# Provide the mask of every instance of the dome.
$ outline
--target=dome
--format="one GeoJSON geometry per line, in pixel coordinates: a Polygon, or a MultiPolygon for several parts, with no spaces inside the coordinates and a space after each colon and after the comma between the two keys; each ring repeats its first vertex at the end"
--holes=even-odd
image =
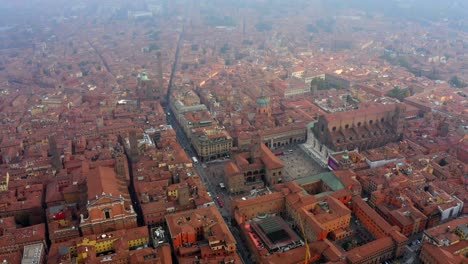
{"type": "Polygon", "coordinates": [[[261,98],[257,99],[256,104],[257,102],[257,106],[262,107],[267,107],[269,104],[270,103],[268,98],[264,97],[259,97],[261,98]]]}

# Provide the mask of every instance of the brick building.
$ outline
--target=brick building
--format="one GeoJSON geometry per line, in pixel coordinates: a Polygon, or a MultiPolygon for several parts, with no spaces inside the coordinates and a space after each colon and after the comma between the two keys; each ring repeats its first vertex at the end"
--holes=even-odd
{"type": "Polygon", "coordinates": [[[22,224],[25,225],[37,224],[42,222],[44,215],[44,211],[42,207],[42,201],[44,193],[44,186],[41,184],[34,184],[30,185],[25,182],[21,181],[16,182],[13,186],[13,181],[9,181],[8,190],[0,193],[0,218],[14,216],[17,221],[22,224]]]}
{"type": "Polygon", "coordinates": [[[0,218],[0,259],[4,260],[2,259],[7,255],[16,254],[23,255],[28,246],[34,251],[34,248],[43,248],[38,252],[42,260],[45,256],[46,250],[46,227],[44,223],[21,228],[17,228],[16,223],[14,217],[8,217],[6,218],[0,218]]]}
{"type": "Polygon", "coordinates": [[[325,114],[319,116],[318,120],[309,131],[307,144],[311,146],[311,153],[326,164],[329,156],[335,152],[358,149],[363,150],[379,147],[391,142],[401,139],[403,131],[403,123],[405,115],[405,106],[402,104],[390,104],[386,105],[378,105],[351,111],[325,114]]]}
{"type": "Polygon", "coordinates": [[[260,139],[257,135],[257,142],[253,144],[250,152],[244,152],[234,155],[233,160],[226,163],[224,167],[224,175],[227,188],[230,193],[239,193],[245,191],[249,191],[253,189],[263,188],[266,185],[273,185],[282,181],[283,173],[284,163],[267,148],[264,144],[260,142],[260,139]]]}
{"type": "Polygon", "coordinates": [[[386,260],[392,257],[401,257],[404,253],[408,238],[401,233],[399,227],[391,225],[376,212],[360,197],[357,196],[352,199],[352,208],[355,215],[366,229],[378,240],[384,238],[390,238],[392,242],[391,246],[392,256],[386,255],[385,250],[378,251],[373,255],[364,257],[362,256],[353,263],[370,263],[379,259],[382,259],[382,256],[387,256],[386,260]]]}
{"type": "Polygon", "coordinates": [[[86,213],[81,215],[80,227],[84,235],[97,234],[122,229],[132,228],[137,226],[137,216],[130,201],[128,192],[126,182],[118,177],[113,168],[100,166],[90,172],[88,176],[88,201],[86,207],[86,213]]]}
{"type": "Polygon", "coordinates": [[[379,191],[373,192],[371,196],[371,203],[375,208],[376,211],[387,221],[392,225],[396,225],[401,229],[401,233],[408,237],[421,232],[426,228],[427,218],[424,214],[414,207],[410,199],[396,190],[394,189],[387,189],[379,191]]]}
{"type": "Polygon", "coordinates": [[[111,232],[104,232],[100,234],[90,235],[69,240],[65,242],[52,244],[50,250],[48,259],[50,263],[62,263],[66,264],[77,263],[99,263],[103,262],[120,263],[143,263],[166,264],[172,263],[170,249],[168,245],[164,245],[156,249],[149,248],[149,237],[148,228],[146,227],[131,228],[124,230],[119,230],[111,232]],[[135,259],[140,259],[143,261],[134,262],[135,259]]]}
{"type": "Polygon", "coordinates": [[[214,207],[209,207],[172,214],[166,216],[166,221],[169,231],[174,252],[178,259],[179,263],[192,263],[197,260],[206,262],[213,261],[225,263],[241,263],[240,257],[236,254],[236,242],[218,210],[214,207]]]}
{"type": "Polygon", "coordinates": [[[423,233],[421,251],[419,257],[421,262],[425,264],[451,264],[468,263],[467,253],[468,254],[468,218],[461,218],[459,219],[453,220],[426,230],[423,233]]]}

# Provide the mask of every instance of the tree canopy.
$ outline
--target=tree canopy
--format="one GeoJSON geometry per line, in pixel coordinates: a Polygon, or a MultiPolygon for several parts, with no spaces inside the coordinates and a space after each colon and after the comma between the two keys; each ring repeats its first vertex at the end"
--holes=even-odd
{"type": "Polygon", "coordinates": [[[459,79],[459,77],[455,75],[455,76],[452,77],[449,81],[450,85],[451,85],[456,88],[466,88],[468,85],[467,83],[459,79]]]}

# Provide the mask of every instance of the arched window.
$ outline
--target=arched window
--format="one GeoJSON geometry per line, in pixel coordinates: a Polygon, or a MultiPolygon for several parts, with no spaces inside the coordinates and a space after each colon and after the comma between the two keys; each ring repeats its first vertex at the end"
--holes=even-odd
{"type": "Polygon", "coordinates": [[[369,123],[371,126],[373,124],[373,120],[370,120],[369,123]]]}
{"type": "Polygon", "coordinates": [[[332,129],[333,132],[336,131],[336,127],[335,125],[332,129]]]}
{"type": "Polygon", "coordinates": [[[105,219],[110,219],[111,217],[110,213],[110,209],[105,209],[103,210],[105,217],[105,219]]]}
{"type": "Polygon", "coordinates": [[[349,124],[346,124],[345,127],[347,130],[349,128],[349,124]]]}
{"type": "Polygon", "coordinates": [[[361,126],[361,122],[358,122],[357,125],[359,128],[361,126]]]}

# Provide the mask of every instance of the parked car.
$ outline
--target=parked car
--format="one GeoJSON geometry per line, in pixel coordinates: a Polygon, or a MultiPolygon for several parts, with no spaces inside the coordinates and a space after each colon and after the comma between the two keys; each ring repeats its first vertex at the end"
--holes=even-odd
{"type": "Polygon", "coordinates": [[[216,200],[219,206],[219,207],[223,208],[224,204],[221,198],[220,197],[216,197],[216,200]]]}

